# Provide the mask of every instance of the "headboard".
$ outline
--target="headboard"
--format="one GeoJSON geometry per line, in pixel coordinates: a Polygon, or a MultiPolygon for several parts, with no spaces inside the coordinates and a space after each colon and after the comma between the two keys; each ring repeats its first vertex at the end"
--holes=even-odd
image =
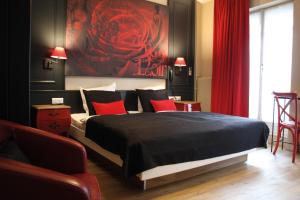
{"type": "MultiPolygon", "coordinates": [[[[31,91],[31,105],[38,104],[51,104],[52,98],[64,98],[64,104],[72,107],[71,112],[74,113],[81,113],[85,112],[83,109],[82,102],[79,90],[38,90],[34,91],[31,91]]],[[[128,110],[138,110],[138,100],[137,96],[136,91],[132,90],[120,90],[122,99],[124,100],[125,106],[128,110]]]]}

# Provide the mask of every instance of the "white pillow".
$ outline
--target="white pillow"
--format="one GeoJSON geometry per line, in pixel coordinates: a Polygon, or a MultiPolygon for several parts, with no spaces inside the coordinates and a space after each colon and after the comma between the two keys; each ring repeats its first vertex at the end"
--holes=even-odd
{"type": "Polygon", "coordinates": [[[105,86],[96,87],[92,88],[84,88],[80,87],[80,92],[82,100],[84,110],[86,111],[87,115],[89,115],[89,111],[86,100],[83,90],[90,91],[98,90],[101,91],[115,91],[116,89],[116,84],[114,81],[112,84],[105,86]]]}
{"type": "Polygon", "coordinates": [[[137,111],[128,111],[128,114],[139,114],[141,112],[137,111]]]}

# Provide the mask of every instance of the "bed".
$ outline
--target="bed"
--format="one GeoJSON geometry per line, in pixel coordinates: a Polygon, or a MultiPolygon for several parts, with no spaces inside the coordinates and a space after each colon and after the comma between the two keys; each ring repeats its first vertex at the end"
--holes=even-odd
{"type": "Polygon", "coordinates": [[[257,148],[266,147],[269,130],[265,123],[250,119],[203,112],[165,112],[163,113],[142,113],[112,116],[88,116],[84,113],[78,114],[72,114],[72,123],[70,131],[71,136],[114,164],[122,168],[124,177],[129,178],[135,177],[144,189],[147,189],[193,176],[231,165],[247,161],[247,154],[257,148]]]}

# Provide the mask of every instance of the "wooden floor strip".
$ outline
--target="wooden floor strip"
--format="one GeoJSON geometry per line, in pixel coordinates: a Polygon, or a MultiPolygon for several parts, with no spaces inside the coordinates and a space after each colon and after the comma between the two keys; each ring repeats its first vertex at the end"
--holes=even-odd
{"type": "Polygon", "coordinates": [[[103,200],[147,200],[151,199],[156,200],[230,200],[300,200],[300,157],[299,154],[294,165],[291,161],[291,152],[284,150],[277,153],[279,155],[273,156],[268,149],[263,149],[249,154],[248,161],[244,164],[239,164],[191,178],[177,183],[171,184],[146,191],[142,191],[133,184],[123,179],[120,173],[114,173],[109,169],[109,165],[103,165],[101,161],[92,159],[88,163],[88,168],[91,173],[96,175],[100,184],[103,200]]]}

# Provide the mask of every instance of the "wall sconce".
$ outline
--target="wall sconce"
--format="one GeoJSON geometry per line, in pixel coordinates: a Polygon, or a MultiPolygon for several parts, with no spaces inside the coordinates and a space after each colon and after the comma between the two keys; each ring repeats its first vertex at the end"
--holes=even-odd
{"type": "MultiPolygon", "coordinates": [[[[181,68],[187,66],[186,63],[185,59],[182,57],[177,57],[175,60],[174,64],[172,65],[175,67],[177,67],[178,67],[180,72],[181,72],[181,68]]],[[[168,72],[168,77],[169,81],[173,81],[174,72],[172,72],[175,70],[175,74],[178,75],[179,73],[177,69],[176,71],[176,68],[173,71],[173,68],[174,67],[170,66],[168,71],[169,73],[168,72]]]]}
{"type": "Polygon", "coordinates": [[[181,67],[179,68],[183,67],[186,67],[187,65],[185,59],[182,57],[177,57],[174,64],[175,67],[181,67]]]}
{"type": "Polygon", "coordinates": [[[168,80],[172,82],[173,80],[173,70],[171,66],[168,66],[168,80]]]}
{"type": "Polygon", "coordinates": [[[182,74],[182,67],[186,67],[187,65],[185,59],[182,57],[178,57],[175,59],[174,66],[175,73],[178,77],[178,75],[182,74]]]}
{"type": "MultiPolygon", "coordinates": [[[[177,57],[174,64],[175,67],[179,67],[179,71],[183,70],[182,69],[182,67],[186,67],[187,65],[185,59],[182,57],[177,57]]],[[[188,67],[188,76],[192,76],[192,68],[190,67],[188,67]]]]}
{"type": "Polygon", "coordinates": [[[44,69],[53,69],[53,65],[58,63],[58,60],[66,60],[67,58],[65,50],[63,47],[56,47],[52,52],[50,57],[52,58],[45,58],[44,61],[44,69]]]}

